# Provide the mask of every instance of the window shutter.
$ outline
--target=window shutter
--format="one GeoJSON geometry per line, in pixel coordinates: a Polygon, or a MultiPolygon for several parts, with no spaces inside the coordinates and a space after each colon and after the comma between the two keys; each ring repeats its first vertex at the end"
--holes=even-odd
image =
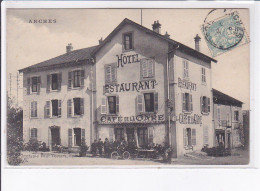
{"type": "Polygon", "coordinates": [[[62,108],[61,100],[58,100],[58,116],[61,117],[61,106],[62,108]]]}
{"type": "Polygon", "coordinates": [[[154,75],[154,60],[153,59],[149,59],[148,62],[148,69],[147,74],[148,72],[148,77],[153,77],[154,75]]]}
{"type": "Polygon", "coordinates": [[[150,127],[148,130],[148,138],[149,144],[152,144],[153,143],[154,131],[153,127],[150,127]]]}
{"type": "Polygon", "coordinates": [[[73,74],[72,72],[68,72],[68,88],[71,89],[72,88],[73,74]]]}
{"type": "Polygon", "coordinates": [[[31,108],[30,106],[31,115],[29,116],[34,117],[34,102],[31,102],[31,108]]]}
{"type": "Polygon", "coordinates": [[[185,93],[182,93],[182,109],[184,113],[186,110],[186,104],[185,93]]]}
{"type": "Polygon", "coordinates": [[[50,92],[51,84],[51,75],[47,75],[47,83],[46,92],[50,92]]]}
{"type": "Polygon", "coordinates": [[[85,74],[85,70],[81,70],[81,82],[80,86],[84,86],[85,74]]]}
{"type": "Polygon", "coordinates": [[[158,92],[155,92],[154,95],[154,110],[156,114],[158,111],[158,92]]]}
{"type": "Polygon", "coordinates": [[[68,129],[68,146],[69,148],[72,147],[72,129],[70,129],[72,128],[68,129]]]}
{"type": "Polygon", "coordinates": [[[143,78],[147,78],[148,76],[148,60],[146,59],[142,59],[141,61],[142,75],[143,78]]]}
{"type": "Polygon", "coordinates": [[[46,101],[46,109],[45,107],[46,118],[49,118],[50,116],[50,101],[46,101]]]}
{"type": "Polygon", "coordinates": [[[40,93],[41,83],[41,77],[39,77],[41,76],[37,77],[37,93],[39,94],[40,93]]]}
{"type": "Polygon", "coordinates": [[[207,98],[208,108],[208,114],[210,111],[210,98],[207,98]]]}
{"type": "Polygon", "coordinates": [[[192,98],[192,94],[189,94],[190,102],[190,109],[191,113],[193,110],[193,105],[192,98]]]}
{"type": "Polygon", "coordinates": [[[67,113],[68,117],[71,117],[72,115],[72,101],[70,98],[67,102],[67,113]]]}
{"type": "Polygon", "coordinates": [[[191,141],[192,145],[196,145],[196,129],[192,129],[191,136],[191,141]]]}
{"type": "Polygon", "coordinates": [[[186,77],[189,77],[189,64],[187,60],[186,63],[186,77]]]}
{"type": "Polygon", "coordinates": [[[37,141],[38,133],[37,129],[38,130],[39,129],[35,128],[34,129],[34,137],[37,141]]]}
{"type": "Polygon", "coordinates": [[[34,102],[34,107],[35,117],[37,117],[37,102],[34,102]]]}
{"type": "Polygon", "coordinates": [[[113,83],[117,82],[117,70],[116,66],[111,66],[111,78],[113,83]]]}
{"type": "Polygon", "coordinates": [[[31,94],[30,93],[31,85],[31,80],[29,76],[27,79],[27,95],[31,94]]]}
{"type": "Polygon", "coordinates": [[[205,141],[203,141],[205,146],[207,143],[208,145],[208,127],[204,127],[203,130],[203,140],[205,141]]]}
{"type": "Polygon", "coordinates": [[[116,112],[118,115],[119,111],[119,96],[116,96],[116,112]]]}
{"type": "Polygon", "coordinates": [[[80,98],[80,114],[83,115],[84,113],[84,98],[80,98]]]}
{"type": "Polygon", "coordinates": [[[85,142],[85,129],[81,129],[81,141],[84,140],[85,142]]]}
{"type": "Polygon", "coordinates": [[[61,90],[62,77],[62,73],[58,73],[58,90],[61,90]]]}
{"type": "Polygon", "coordinates": [[[102,98],[101,109],[101,114],[106,114],[107,112],[107,106],[106,97],[104,97],[102,98]]]}
{"type": "Polygon", "coordinates": [[[187,138],[187,132],[185,127],[183,130],[183,145],[186,146],[187,146],[187,140],[188,136],[187,138]]]}
{"type": "Polygon", "coordinates": [[[111,75],[111,69],[112,71],[111,67],[112,68],[109,64],[108,66],[105,66],[105,79],[106,83],[111,83],[112,82],[111,75]]]}
{"type": "Polygon", "coordinates": [[[137,107],[136,110],[137,108],[137,113],[139,113],[143,112],[143,94],[139,94],[138,96],[137,94],[137,105],[136,103],[137,107]]]}

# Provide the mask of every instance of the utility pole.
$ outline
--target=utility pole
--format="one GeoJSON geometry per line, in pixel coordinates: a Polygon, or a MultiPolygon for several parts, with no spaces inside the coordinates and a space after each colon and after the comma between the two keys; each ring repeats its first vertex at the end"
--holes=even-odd
{"type": "Polygon", "coordinates": [[[18,82],[19,78],[19,75],[17,71],[17,107],[18,105],[18,96],[19,84],[19,80],[18,82]]]}

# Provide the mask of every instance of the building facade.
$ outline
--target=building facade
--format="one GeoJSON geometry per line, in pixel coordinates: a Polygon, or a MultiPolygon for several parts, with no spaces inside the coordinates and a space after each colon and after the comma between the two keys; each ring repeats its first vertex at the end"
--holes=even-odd
{"type": "Polygon", "coordinates": [[[218,146],[222,142],[225,147],[226,148],[233,148],[240,147],[242,143],[241,136],[243,132],[243,127],[242,102],[223,93],[217,90],[213,89],[213,94],[214,100],[213,98],[214,105],[213,103],[214,115],[215,139],[215,146],[218,146]]]}
{"type": "Polygon", "coordinates": [[[91,121],[92,114],[91,97],[92,92],[91,85],[92,65],[90,64],[91,60],[89,54],[95,47],[73,51],[70,43],[67,47],[67,53],[63,55],[23,69],[19,71],[23,73],[23,129],[23,137],[25,142],[27,142],[31,139],[36,139],[46,143],[51,150],[56,145],[61,145],[72,148],[72,147],[77,148],[81,145],[81,139],[86,139],[87,144],[90,144],[91,138],[91,130],[93,125],[91,121]]]}
{"type": "Polygon", "coordinates": [[[153,30],[144,27],[128,19],[124,19],[98,46],[72,51],[71,44],[68,45],[66,54],[21,70],[24,77],[24,138],[27,142],[31,137],[47,143],[50,148],[57,144],[70,147],[78,147],[82,138],[86,139],[86,143],[90,145],[94,140],[107,138],[111,141],[119,140],[135,141],[138,147],[145,148],[156,144],[169,145],[173,148],[173,158],[195,150],[200,150],[205,145],[213,146],[214,142],[213,108],[211,78],[211,63],[217,61],[199,52],[199,36],[195,36],[195,49],[191,48],[171,39],[168,34],[162,35],[160,22],[156,21],[152,24],[153,30]]]}

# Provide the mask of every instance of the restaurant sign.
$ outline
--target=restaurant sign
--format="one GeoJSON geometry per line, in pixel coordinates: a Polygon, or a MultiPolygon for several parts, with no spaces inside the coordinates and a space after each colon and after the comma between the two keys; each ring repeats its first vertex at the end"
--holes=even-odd
{"type": "Polygon", "coordinates": [[[154,114],[148,115],[144,114],[140,114],[140,115],[124,117],[120,116],[101,116],[100,121],[101,123],[106,124],[113,124],[130,123],[157,123],[164,122],[165,118],[164,115],[160,115],[154,114]]]}

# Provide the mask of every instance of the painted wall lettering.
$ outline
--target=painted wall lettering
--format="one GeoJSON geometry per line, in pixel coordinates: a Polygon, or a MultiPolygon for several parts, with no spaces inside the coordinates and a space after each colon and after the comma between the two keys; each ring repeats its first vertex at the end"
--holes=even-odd
{"type": "Polygon", "coordinates": [[[120,55],[116,55],[118,59],[117,67],[124,67],[125,64],[129,64],[133,63],[140,62],[139,57],[138,59],[138,54],[128,55],[122,54],[120,55]]]}
{"type": "Polygon", "coordinates": [[[196,114],[192,115],[194,116],[190,115],[181,113],[179,115],[179,123],[184,124],[202,124],[202,116],[200,116],[196,114]]]}
{"type": "Polygon", "coordinates": [[[117,84],[105,85],[104,88],[104,93],[122,92],[129,91],[135,91],[140,92],[138,91],[145,90],[154,89],[157,84],[156,80],[148,80],[146,81],[142,81],[130,83],[125,83],[117,84]]]}
{"type": "Polygon", "coordinates": [[[180,78],[178,78],[178,87],[180,88],[187,89],[191,90],[196,91],[196,84],[188,81],[183,80],[180,78]]]}
{"type": "Polygon", "coordinates": [[[163,122],[165,119],[164,115],[153,115],[139,114],[141,115],[125,117],[119,116],[103,116],[100,118],[100,122],[104,124],[110,124],[127,123],[156,123],[163,122]]]}

